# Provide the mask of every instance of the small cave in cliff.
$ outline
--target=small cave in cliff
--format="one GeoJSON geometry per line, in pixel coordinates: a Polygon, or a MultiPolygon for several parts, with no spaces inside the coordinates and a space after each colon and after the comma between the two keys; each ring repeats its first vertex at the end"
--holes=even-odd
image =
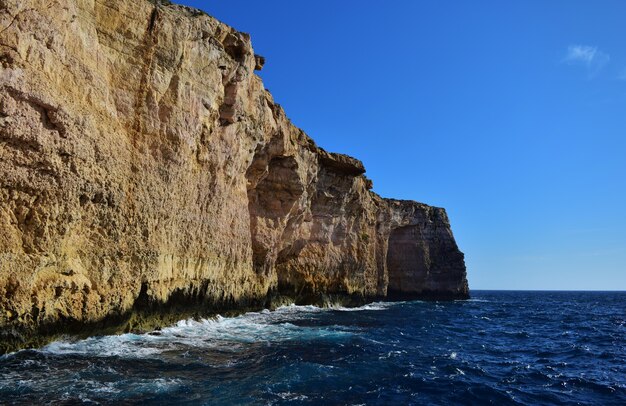
{"type": "Polygon", "coordinates": [[[424,287],[429,271],[429,256],[428,251],[424,245],[424,241],[418,226],[405,226],[394,229],[391,233],[389,239],[387,257],[387,266],[389,278],[389,283],[388,288],[390,292],[401,292],[418,291],[424,287]]]}

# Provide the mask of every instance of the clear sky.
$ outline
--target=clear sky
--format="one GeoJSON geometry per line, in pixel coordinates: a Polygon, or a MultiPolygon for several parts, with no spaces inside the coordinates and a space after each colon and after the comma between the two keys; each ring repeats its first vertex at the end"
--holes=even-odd
{"type": "Polygon", "coordinates": [[[363,160],[376,192],[383,196],[416,200],[447,208],[458,244],[466,256],[470,289],[626,289],[626,1],[529,1],[468,1],[266,0],[184,1],[251,35],[255,51],[268,59],[260,76],[291,119],[325,149],[350,154],[363,160]]]}

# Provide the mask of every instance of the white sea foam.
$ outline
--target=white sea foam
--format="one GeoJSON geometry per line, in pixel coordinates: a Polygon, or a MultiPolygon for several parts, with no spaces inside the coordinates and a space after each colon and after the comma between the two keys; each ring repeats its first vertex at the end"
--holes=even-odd
{"type": "Polygon", "coordinates": [[[305,395],[300,394],[296,394],[289,392],[283,392],[275,394],[283,400],[294,401],[300,401],[308,399],[309,398],[305,395]]]}
{"type": "MultiPolygon", "coordinates": [[[[266,309],[262,310],[260,313],[266,314],[270,314],[277,313],[275,314],[296,313],[318,313],[323,311],[327,309],[311,305],[297,305],[292,303],[292,304],[281,306],[272,312],[266,309]]],[[[256,312],[246,313],[249,314],[253,314],[256,312]]]]}
{"type": "Polygon", "coordinates": [[[310,319],[316,313],[331,311],[380,311],[389,308],[393,303],[376,302],[361,307],[349,308],[340,307],[322,308],[311,306],[285,305],[273,311],[265,310],[247,313],[234,317],[223,317],[218,315],[214,318],[197,320],[189,319],[180,321],[172,326],[146,334],[128,334],[94,337],[78,341],[60,341],[54,342],[41,349],[42,352],[59,355],[74,354],[104,357],[139,358],[154,357],[167,351],[186,347],[218,348],[225,351],[236,351],[243,345],[253,343],[267,343],[294,340],[302,341],[324,339],[339,339],[350,336],[358,332],[357,328],[350,328],[335,326],[323,326],[298,325],[300,321],[310,319]]]}
{"type": "Polygon", "coordinates": [[[379,356],[378,359],[388,359],[394,357],[400,357],[404,355],[402,354],[407,354],[407,351],[403,350],[398,350],[394,351],[391,351],[387,352],[387,354],[379,356]]]}
{"type": "Polygon", "coordinates": [[[354,311],[380,311],[385,310],[398,303],[388,302],[376,302],[368,304],[358,307],[356,307],[331,306],[330,309],[340,311],[345,311],[349,312],[354,311]]]}
{"type": "Polygon", "coordinates": [[[95,356],[115,356],[133,358],[138,358],[150,356],[159,353],[159,349],[144,346],[144,335],[127,334],[112,336],[92,337],[87,339],[74,342],[60,341],[54,342],[48,345],[41,350],[43,352],[57,355],[74,354],[79,354],[95,356]]]}

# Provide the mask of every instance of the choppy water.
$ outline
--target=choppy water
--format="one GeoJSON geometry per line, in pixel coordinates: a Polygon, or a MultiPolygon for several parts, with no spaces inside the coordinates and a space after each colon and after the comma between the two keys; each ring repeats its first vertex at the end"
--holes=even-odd
{"type": "Polygon", "coordinates": [[[354,309],[321,309],[310,306],[288,306],[273,312],[248,313],[238,317],[199,321],[183,321],[156,334],[108,336],[73,342],[56,342],[40,350],[22,351],[0,357],[0,403],[17,404],[57,403],[114,404],[135,403],[158,404],[392,404],[626,404],[626,293],[520,292],[474,292],[471,301],[377,303],[354,309]]]}

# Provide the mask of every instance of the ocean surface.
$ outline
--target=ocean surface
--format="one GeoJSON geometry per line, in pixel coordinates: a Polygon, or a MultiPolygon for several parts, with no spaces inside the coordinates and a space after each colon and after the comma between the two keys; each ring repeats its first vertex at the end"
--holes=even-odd
{"type": "Polygon", "coordinates": [[[292,405],[304,404],[343,405],[467,404],[572,405],[581,404],[626,405],[626,293],[596,292],[517,292],[473,291],[471,301],[374,303],[358,308],[322,309],[310,306],[287,306],[274,311],[251,312],[237,317],[196,321],[188,320],[151,334],[96,337],[76,342],[55,342],[40,350],[26,350],[0,357],[0,404],[141,404],[292,405]]]}

